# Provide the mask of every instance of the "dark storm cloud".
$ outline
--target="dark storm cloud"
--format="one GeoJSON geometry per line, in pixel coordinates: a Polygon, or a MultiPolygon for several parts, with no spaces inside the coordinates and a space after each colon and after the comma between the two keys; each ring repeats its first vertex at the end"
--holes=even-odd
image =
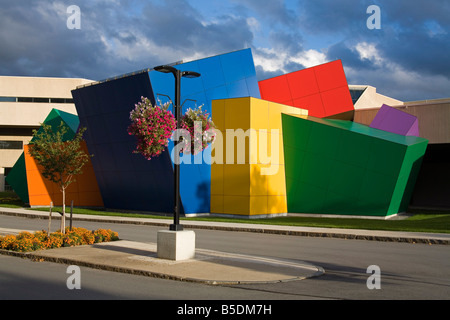
{"type": "Polygon", "coordinates": [[[65,24],[69,16],[66,11],[68,6],[62,2],[26,1],[10,1],[2,5],[0,13],[2,17],[0,21],[0,42],[3,46],[0,55],[0,74],[5,75],[81,77],[92,78],[96,76],[106,76],[107,70],[112,67],[111,58],[106,52],[105,44],[99,39],[99,34],[92,31],[86,22],[89,16],[87,12],[82,11],[82,30],[69,30],[65,24]]]}
{"type": "Polygon", "coordinates": [[[298,1],[298,6],[299,22],[302,28],[310,33],[320,35],[320,33],[351,33],[355,30],[359,30],[366,27],[366,8],[370,5],[377,1],[363,0],[364,1],[346,0],[335,1],[329,0],[315,0],[313,1],[298,1]]]}
{"type": "MultiPolygon", "coordinates": [[[[375,43],[383,57],[406,68],[429,74],[440,74],[450,78],[450,65],[447,53],[450,48],[450,2],[443,0],[423,1],[425,0],[413,1],[399,0],[395,1],[384,1],[379,5],[381,14],[381,30],[370,30],[365,27],[360,28],[357,23],[348,22],[345,28],[346,21],[345,16],[349,21],[358,20],[365,23],[366,19],[361,19],[361,10],[368,5],[366,0],[358,3],[354,1],[335,2],[341,4],[343,8],[332,13],[333,7],[324,5],[327,1],[319,1],[307,2],[309,9],[307,16],[311,17],[313,12],[321,12],[322,15],[327,16],[326,12],[329,12],[330,21],[337,21],[324,27],[329,29],[334,26],[338,30],[349,34],[347,39],[375,43]]],[[[331,47],[329,55],[335,54],[335,48],[331,47]]],[[[357,64],[358,57],[354,55],[354,61],[349,63],[357,64]]],[[[370,16],[366,14],[365,18],[370,16]]]]}
{"type": "Polygon", "coordinates": [[[191,56],[203,56],[241,49],[251,44],[253,37],[244,18],[224,16],[210,22],[203,21],[201,15],[184,0],[163,1],[159,6],[146,1],[103,1],[3,1],[0,10],[0,42],[2,46],[0,53],[0,75],[79,77],[97,80],[165,63],[181,60],[191,56]],[[69,30],[66,26],[67,15],[66,8],[72,4],[79,5],[81,12],[81,30],[69,30]]]}
{"type": "Polygon", "coordinates": [[[334,34],[336,38],[336,43],[330,45],[327,50],[327,56],[328,60],[342,59],[344,66],[360,71],[357,78],[349,78],[350,82],[363,81],[365,72],[369,81],[381,90],[392,92],[392,88],[398,88],[398,95],[400,99],[440,98],[449,96],[450,92],[431,92],[429,97],[423,89],[428,86],[418,80],[423,77],[423,82],[428,81],[433,77],[440,82],[437,86],[442,87],[450,81],[450,66],[448,54],[450,47],[450,2],[445,0],[436,0],[428,1],[422,0],[412,1],[408,0],[384,1],[359,1],[347,0],[337,1],[317,0],[315,1],[299,1],[299,11],[301,15],[301,23],[309,32],[318,36],[325,35],[329,36],[334,34]],[[392,73],[399,70],[417,77],[417,82],[408,84],[417,86],[408,90],[401,89],[406,83],[395,83],[392,79],[387,82],[386,73],[392,73]],[[369,15],[366,11],[367,7],[372,4],[379,5],[381,16],[381,30],[371,30],[366,27],[366,22],[369,15]],[[362,57],[354,48],[359,43],[372,44],[383,63],[376,64],[373,60],[362,57]],[[408,92],[407,96],[400,96],[408,92]]]}
{"type": "Polygon", "coordinates": [[[303,51],[303,39],[301,35],[297,32],[278,31],[274,31],[269,34],[269,40],[273,48],[277,50],[282,50],[291,54],[295,55],[302,51],[303,51]]]}
{"type": "Polygon", "coordinates": [[[195,59],[250,47],[260,64],[256,68],[259,80],[294,71],[323,61],[341,59],[348,73],[348,81],[355,84],[366,83],[377,87],[379,92],[389,93],[402,100],[448,97],[450,93],[445,89],[450,82],[450,64],[447,56],[450,48],[450,2],[446,0],[398,0],[394,1],[380,0],[272,0],[268,1],[252,0],[165,0],[20,0],[16,1],[0,0],[0,75],[79,77],[97,80],[174,61],[195,59]],[[74,4],[81,8],[81,30],[70,30],[66,27],[67,7],[74,4]],[[369,15],[366,11],[371,4],[379,5],[381,12],[381,30],[369,30],[365,24],[369,15]],[[373,55],[368,57],[361,53],[361,43],[363,50],[370,49],[373,55]],[[205,10],[205,6],[217,6],[223,11],[205,10]],[[387,80],[387,74],[396,75],[387,80]],[[429,87],[425,82],[434,84],[429,87]]]}
{"type": "Polygon", "coordinates": [[[373,70],[378,68],[374,63],[367,59],[362,59],[356,50],[352,50],[349,45],[345,42],[340,42],[333,45],[328,48],[327,57],[330,60],[336,60],[340,59],[345,66],[360,70],[362,72],[366,70],[373,70]]]}
{"type": "Polygon", "coordinates": [[[184,0],[169,0],[160,5],[148,3],[144,9],[143,14],[139,22],[147,36],[160,45],[191,53],[200,52],[210,54],[219,53],[241,49],[246,43],[250,43],[254,38],[248,27],[245,18],[222,15],[215,20],[206,22],[204,18],[184,0]]]}
{"type": "Polygon", "coordinates": [[[272,28],[278,25],[283,25],[291,27],[296,27],[297,16],[294,10],[288,9],[286,5],[286,1],[280,0],[274,0],[266,1],[262,2],[261,0],[233,0],[233,2],[237,3],[240,7],[248,10],[248,14],[254,15],[258,17],[259,19],[265,23],[269,24],[272,28]]]}
{"type": "Polygon", "coordinates": [[[442,75],[450,79],[450,59],[448,53],[450,50],[450,34],[439,34],[431,35],[431,31],[423,25],[411,29],[399,32],[393,37],[380,42],[378,46],[383,55],[387,57],[392,61],[409,69],[428,74],[442,75]]]}

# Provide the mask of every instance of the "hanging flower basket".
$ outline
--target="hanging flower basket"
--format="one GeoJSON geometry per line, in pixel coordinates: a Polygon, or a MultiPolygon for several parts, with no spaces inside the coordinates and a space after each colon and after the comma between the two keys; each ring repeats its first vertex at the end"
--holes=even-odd
{"type": "Polygon", "coordinates": [[[196,154],[204,150],[208,145],[208,144],[213,142],[215,138],[215,134],[213,129],[215,129],[215,125],[209,116],[209,114],[202,110],[202,106],[195,109],[189,108],[186,112],[181,119],[181,129],[187,130],[189,133],[191,138],[190,145],[186,140],[182,141],[184,144],[182,151],[185,153],[189,153],[196,154]]]}
{"type": "Polygon", "coordinates": [[[137,144],[136,149],[132,152],[142,154],[145,158],[149,160],[160,155],[164,151],[167,146],[172,133],[176,128],[176,122],[172,113],[167,110],[169,104],[166,104],[161,107],[152,105],[150,100],[145,97],[141,97],[141,102],[135,104],[135,108],[130,113],[130,119],[132,123],[128,128],[129,135],[134,135],[137,140],[137,144]]]}

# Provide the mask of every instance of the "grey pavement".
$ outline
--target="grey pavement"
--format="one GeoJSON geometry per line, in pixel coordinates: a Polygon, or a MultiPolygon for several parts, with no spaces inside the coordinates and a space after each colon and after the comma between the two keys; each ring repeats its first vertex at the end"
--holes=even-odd
{"type": "MultiPolygon", "coordinates": [[[[193,259],[178,261],[161,259],[157,257],[157,245],[153,243],[144,243],[125,240],[119,240],[99,244],[69,247],[25,253],[17,253],[4,250],[0,250],[2,254],[16,255],[40,261],[48,261],[89,267],[112,271],[143,275],[174,280],[198,282],[214,284],[263,283],[300,280],[321,275],[325,272],[322,267],[303,262],[227,253],[197,248],[193,259]]],[[[207,229],[240,232],[253,232],[299,236],[322,237],[337,237],[337,238],[436,244],[446,245],[450,244],[450,234],[381,231],[365,230],[284,226],[255,224],[182,220],[181,222],[185,229],[207,229]]],[[[73,216],[73,221],[88,221],[136,224],[167,227],[172,223],[172,219],[135,218],[127,217],[98,216],[77,214],[73,216]]],[[[48,212],[32,211],[24,209],[0,208],[0,214],[33,218],[48,219],[48,212]]],[[[26,230],[4,229],[0,228],[0,234],[13,234],[26,230]]]]}

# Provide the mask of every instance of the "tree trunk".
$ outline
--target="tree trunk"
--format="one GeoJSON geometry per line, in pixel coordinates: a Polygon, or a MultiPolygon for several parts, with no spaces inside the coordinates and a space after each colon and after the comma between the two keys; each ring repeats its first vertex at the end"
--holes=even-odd
{"type": "Polygon", "coordinates": [[[63,196],[62,209],[61,226],[61,231],[64,235],[65,233],[65,188],[62,188],[62,198],[63,196]]]}

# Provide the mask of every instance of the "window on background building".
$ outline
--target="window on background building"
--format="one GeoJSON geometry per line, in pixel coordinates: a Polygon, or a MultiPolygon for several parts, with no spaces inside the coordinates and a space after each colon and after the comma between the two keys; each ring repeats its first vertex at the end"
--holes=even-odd
{"type": "Polygon", "coordinates": [[[65,99],[63,98],[50,98],[50,102],[53,103],[65,103],[65,99]]]}
{"type": "Polygon", "coordinates": [[[31,97],[1,97],[0,95],[0,102],[13,102],[40,103],[57,103],[61,104],[66,103],[74,103],[74,99],[64,98],[51,98],[31,97]]]}
{"type": "Polygon", "coordinates": [[[15,97],[1,97],[0,95],[0,102],[16,102],[17,100],[17,98],[15,97]]]}
{"type": "Polygon", "coordinates": [[[38,103],[49,103],[50,101],[50,99],[48,98],[33,98],[33,102],[38,103]]]}
{"type": "Polygon", "coordinates": [[[17,100],[17,102],[33,102],[33,98],[29,97],[18,97],[17,100]]]}
{"type": "Polygon", "coordinates": [[[364,89],[350,89],[351,98],[352,98],[353,103],[354,105],[363,93],[365,91],[365,87],[364,89]]]}
{"type": "Polygon", "coordinates": [[[23,148],[23,141],[10,141],[0,140],[0,149],[5,149],[18,150],[22,150],[23,148]]]}

